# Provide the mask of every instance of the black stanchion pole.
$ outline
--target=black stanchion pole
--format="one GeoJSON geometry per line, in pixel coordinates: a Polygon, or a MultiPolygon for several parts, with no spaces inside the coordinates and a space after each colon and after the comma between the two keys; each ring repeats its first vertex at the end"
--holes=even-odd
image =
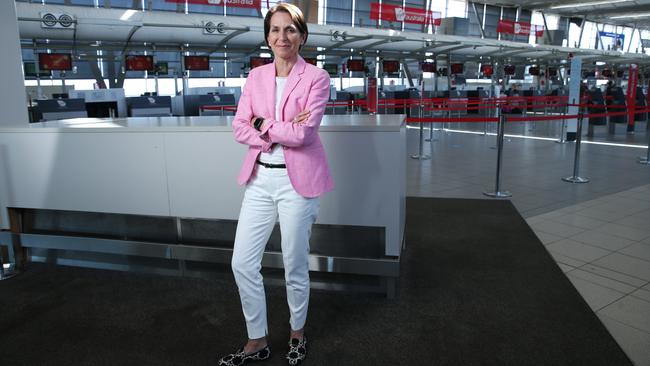
{"type": "Polygon", "coordinates": [[[505,118],[497,107],[496,112],[498,119],[497,151],[497,160],[496,175],[495,188],[494,192],[484,192],[483,194],[490,197],[499,198],[505,198],[513,196],[509,191],[500,191],[500,180],[502,160],[502,153],[504,140],[505,128],[505,118]]]}
{"type": "Polygon", "coordinates": [[[574,160],[574,166],[573,175],[569,177],[562,178],[563,181],[573,183],[588,183],[590,180],[587,178],[581,177],[578,175],[579,171],[580,156],[581,140],[583,120],[583,113],[579,112],[577,123],[577,132],[575,149],[574,160]]]}

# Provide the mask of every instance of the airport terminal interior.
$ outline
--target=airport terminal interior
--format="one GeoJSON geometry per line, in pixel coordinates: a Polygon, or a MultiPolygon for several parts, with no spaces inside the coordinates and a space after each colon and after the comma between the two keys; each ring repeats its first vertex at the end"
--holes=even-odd
{"type": "MultiPolygon", "coordinates": [[[[314,343],[305,365],[650,365],[650,129],[650,0],[402,0],[289,0],[301,9],[310,31],[300,57],[330,74],[330,92],[319,130],[336,187],[321,198],[321,209],[311,234],[309,262],[313,292],[307,331],[314,343]]],[[[243,317],[230,267],[235,230],[244,189],[235,182],[246,148],[234,140],[231,127],[250,71],[275,61],[264,39],[264,17],[277,0],[5,0],[0,2],[2,106],[0,142],[0,363],[16,365],[154,365],[216,364],[217,356],[245,340],[243,317]]],[[[286,313],[280,231],[275,227],[262,261],[270,312],[286,313]]],[[[270,317],[271,327],[284,329],[286,320],[270,317]]],[[[270,334],[270,342],[280,348],[284,338],[270,334]]],[[[267,364],[286,364],[279,356],[267,364]]]]}

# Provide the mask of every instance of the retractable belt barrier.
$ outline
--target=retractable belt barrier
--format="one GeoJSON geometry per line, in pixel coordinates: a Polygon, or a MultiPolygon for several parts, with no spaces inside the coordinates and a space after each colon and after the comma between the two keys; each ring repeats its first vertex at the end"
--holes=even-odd
{"type": "MultiPolygon", "coordinates": [[[[426,123],[455,123],[498,122],[497,133],[497,162],[495,188],[494,192],[483,192],[488,196],[497,198],[512,197],[511,192],[500,190],[500,181],[504,134],[506,122],[521,122],[554,121],[570,119],[577,119],[576,143],[575,147],[573,172],[572,176],[562,178],[563,181],[573,183],[587,183],[590,179],[579,176],[581,139],[584,118],[607,117],[623,115],[627,115],[629,111],[621,112],[597,113],[585,114],[582,109],[590,107],[611,108],[607,105],[596,105],[587,103],[577,104],[568,104],[556,105],[561,107],[578,106],[582,110],[577,114],[561,114],[550,116],[527,116],[523,117],[505,116],[501,113],[502,107],[514,99],[494,98],[489,101],[495,103],[487,107],[479,105],[476,109],[486,109],[490,108],[496,110],[498,118],[488,117],[466,117],[462,118],[434,117],[421,117],[422,109],[429,110],[451,111],[461,109],[453,107],[444,107],[442,103],[440,108],[420,108],[420,117],[410,117],[406,119],[406,123],[420,123],[420,137],[419,155],[413,155],[412,158],[421,158],[423,149],[422,144],[422,126],[426,123]]],[[[639,160],[641,164],[650,165],[650,132],[648,132],[649,140],[647,157],[639,160]]],[[[637,113],[650,112],[650,107],[636,107],[633,112],[637,113]]],[[[459,100],[447,99],[446,105],[457,104],[459,100]]],[[[486,103],[487,99],[483,99],[478,102],[462,102],[468,104],[477,103],[486,103]]],[[[626,106],[614,106],[610,109],[622,109],[626,106]]],[[[427,104],[424,98],[420,107],[427,104]]]]}

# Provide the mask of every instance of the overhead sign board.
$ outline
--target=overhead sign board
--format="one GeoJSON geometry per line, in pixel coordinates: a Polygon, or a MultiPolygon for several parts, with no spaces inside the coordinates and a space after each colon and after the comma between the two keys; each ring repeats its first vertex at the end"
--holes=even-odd
{"type": "Polygon", "coordinates": [[[420,24],[432,24],[438,26],[441,24],[441,13],[438,12],[411,7],[405,7],[381,3],[371,3],[370,19],[377,20],[383,20],[391,22],[400,22],[420,24]]]}
{"type": "Polygon", "coordinates": [[[261,0],[165,0],[166,2],[173,3],[179,3],[183,4],[187,3],[189,4],[204,5],[223,6],[225,5],[228,7],[252,8],[257,9],[261,9],[261,0]]]}
{"type": "MultiPolygon", "coordinates": [[[[604,50],[621,50],[623,47],[625,35],[611,32],[600,31],[598,34],[604,50]]],[[[598,42],[598,36],[596,42],[596,49],[600,49],[598,42]]]]}
{"type": "Polygon", "coordinates": [[[526,22],[517,22],[509,20],[499,20],[497,27],[497,32],[502,33],[517,35],[530,35],[533,31],[536,37],[543,37],[544,26],[532,25],[526,22]]]}
{"type": "Polygon", "coordinates": [[[642,47],[647,48],[649,48],[650,46],[650,39],[641,39],[641,41],[642,47]]]}

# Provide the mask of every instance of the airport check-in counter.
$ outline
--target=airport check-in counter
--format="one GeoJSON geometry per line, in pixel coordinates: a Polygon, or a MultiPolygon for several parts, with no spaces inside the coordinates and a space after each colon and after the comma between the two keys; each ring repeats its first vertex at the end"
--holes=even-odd
{"type": "Polygon", "coordinates": [[[81,118],[88,117],[84,99],[80,99],[55,99],[39,100],[37,109],[42,118],[43,121],[47,121],[65,119],[81,118]]]}
{"type": "MultiPolygon", "coordinates": [[[[2,228],[15,232],[0,231],[0,244],[11,242],[31,260],[104,268],[131,270],[135,268],[174,274],[189,274],[215,267],[215,263],[229,264],[244,187],[235,183],[247,147],[234,141],[231,124],[233,117],[147,117],[120,119],[80,119],[35,123],[28,128],[0,128],[0,145],[4,148],[0,166],[3,172],[0,194],[2,228]]],[[[320,213],[312,231],[310,269],[327,277],[327,273],[345,273],[355,278],[373,279],[381,291],[392,293],[398,275],[405,228],[406,142],[405,115],[326,115],[319,130],[335,183],[334,190],[322,196],[320,213]]],[[[281,269],[280,236],[277,227],[264,254],[263,267],[281,269]]]]}
{"type": "MultiPolygon", "coordinates": [[[[222,115],[222,106],[236,106],[236,100],[234,95],[230,94],[207,94],[197,95],[186,95],[176,96],[173,101],[172,110],[173,115],[178,116],[198,116],[206,114],[217,115],[222,115]],[[218,109],[210,110],[211,105],[216,107],[218,109]]],[[[224,114],[232,114],[232,112],[225,111],[224,114]]]]}
{"type": "Polygon", "coordinates": [[[124,89],[94,89],[92,90],[70,90],[69,93],[70,98],[81,98],[85,100],[88,117],[106,118],[111,117],[127,117],[127,110],[125,98],[124,89]]]}
{"type": "Polygon", "coordinates": [[[171,96],[143,96],[141,97],[134,97],[126,98],[129,117],[146,117],[167,116],[171,116],[171,96]]]}

